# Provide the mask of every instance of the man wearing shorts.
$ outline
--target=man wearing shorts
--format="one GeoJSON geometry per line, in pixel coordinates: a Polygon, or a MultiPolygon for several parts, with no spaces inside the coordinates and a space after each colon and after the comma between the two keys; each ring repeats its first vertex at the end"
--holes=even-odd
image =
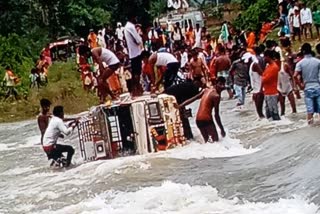
{"type": "Polygon", "coordinates": [[[307,116],[308,124],[313,124],[313,117],[314,113],[320,113],[320,83],[319,79],[320,73],[320,60],[312,56],[312,49],[310,43],[306,43],[302,45],[301,50],[304,55],[304,57],[301,61],[297,63],[294,76],[296,80],[300,87],[304,89],[305,97],[305,102],[307,110],[307,116]]]}
{"type": "Polygon", "coordinates": [[[225,88],[226,81],[224,77],[218,77],[215,86],[211,86],[211,87],[204,90],[198,95],[184,102],[184,103],[179,106],[183,107],[195,101],[196,100],[201,98],[199,108],[196,117],[196,123],[206,144],[211,136],[212,142],[217,142],[219,139],[215,124],[212,115],[212,111],[214,108],[215,116],[215,120],[220,129],[222,138],[226,136],[224,128],[222,124],[219,112],[219,108],[221,97],[221,93],[225,88]]]}

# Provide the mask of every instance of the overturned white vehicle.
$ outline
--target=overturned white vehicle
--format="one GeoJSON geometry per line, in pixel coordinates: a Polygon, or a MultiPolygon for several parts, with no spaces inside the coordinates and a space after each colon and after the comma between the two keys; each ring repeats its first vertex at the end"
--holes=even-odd
{"type": "Polygon", "coordinates": [[[139,154],[140,155],[166,149],[185,144],[185,139],[179,111],[176,107],[177,103],[173,96],[163,94],[161,95],[146,95],[133,100],[125,101],[110,106],[102,105],[92,108],[88,116],[82,118],[78,125],[78,131],[81,154],[85,161],[103,159],[110,159],[123,156],[139,154]]]}

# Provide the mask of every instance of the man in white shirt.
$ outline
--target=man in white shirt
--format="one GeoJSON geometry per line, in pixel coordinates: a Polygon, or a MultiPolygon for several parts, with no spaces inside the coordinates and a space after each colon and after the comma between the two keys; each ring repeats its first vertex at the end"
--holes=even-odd
{"type": "Polygon", "coordinates": [[[92,57],[93,61],[99,65],[99,69],[100,73],[98,77],[98,89],[100,98],[100,102],[101,104],[105,102],[105,99],[108,93],[113,99],[116,99],[111,92],[106,81],[114,72],[120,68],[120,61],[116,55],[111,51],[109,49],[98,47],[99,48],[94,48],[90,50],[88,47],[83,45],[79,47],[79,55],[83,56],[86,58],[92,57]]]}
{"type": "Polygon", "coordinates": [[[72,131],[76,126],[78,124],[74,123],[71,123],[68,128],[63,122],[64,116],[64,111],[62,106],[55,106],[53,110],[53,116],[50,121],[48,126],[43,137],[43,148],[46,153],[47,153],[48,157],[48,159],[51,159],[56,160],[62,157],[62,153],[67,152],[67,161],[65,166],[68,167],[71,163],[72,157],[74,153],[74,150],[72,146],[66,145],[62,145],[57,143],[58,139],[62,136],[62,134],[66,135],[70,135],[72,131]]]}
{"type": "Polygon", "coordinates": [[[137,17],[133,14],[132,14],[128,16],[129,19],[126,24],[124,28],[124,33],[127,46],[128,50],[129,58],[131,62],[132,82],[131,80],[130,88],[129,90],[132,96],[138,96],[142,95],[143,91],[142,87],[140,83],[140,78],[142,67],[142,62],[141,55],[143,44],[142,38],[141,37],[138,33],[136,28],[135,25],[137,23],[136,19],[137,17]]]}
{"type": "Polygon", "coordinates": [[[312,30],[312,21],[313,21],[312,17],[312,13],[310,9],[311,8],[307,8],[305,3],[302,4],[302,9],[300,10],[300,14],[302,29],[306,40],[307,38],[307,30],[309,30],[311,38],[312,39],[313,39],[312,30]]]}
{"type": "Polygon", "coordinates": [[[115,30],[115,35],[116,35],[118,40],[123,41],[124,37],[124,27],[122,27],[122,25],[119,21],[117,24],[116,32],[115,30]]]}
{"type": "MultiPolygon", "coordinates": [[[[154,82],[151,84],[157,88],[158,86],[161,82],[163,79],[164,89],[166,89],[175,83],[174,82],[174,81],[177,76],[178,71],[180,67],[180,64],[176,57],[173,54],[164,52],[154,52],[149,58],[149,64],[150,62],[152,68],[154,68],[154,66],[159,67],[166,67],[166,69],[161,80],[157,83],[154,82]]],[[[155,80],[155,78],[152,79],[155,80]]]]}

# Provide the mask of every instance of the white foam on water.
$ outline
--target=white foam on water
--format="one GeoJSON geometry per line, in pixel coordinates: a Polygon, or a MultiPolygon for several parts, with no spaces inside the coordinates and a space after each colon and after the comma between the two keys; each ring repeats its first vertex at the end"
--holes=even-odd
{"type": "Polygon", "coordinates": [[[238,134],[254,132],[258,129],[274,129],[274,132],[278,133],[279,132],[285,132],[292,131],[306,127],[308,125],[306,121],[302,120],[297,121],[299,122],[294,122],[289,119],[290,118],[285,117],[281,117],[281,120],[277,121],[270,121],[267,119],[258,119],[254,121],[248,121],[245,125],[240,127],[236,129],[231,130],[232,133],[238,134]]]}
{"type": "Polygon", "coordinates": [[[8,144],[0,144],[0,151],[5,151],[12,150],[12,148],[9,148],[8,144]]]}
{"type": "Polygon", "coordinates": [[[17,145],[17,148],[26,148],[35,147],[39,147],[41,143],[40,144],[41,138],[41,136],[40,135],[36,135],[36,136],[27,137],[23,142],[23,143],[17,145]]]}
{"type": "Polygon", "coordinates": [[[132,167],[136,169],[140,168],[141,169],[147,169],[150,167],[143,167],[145,166],[140,167],[141,162],[145,161],[147,156],[145,155],[138,155],[134,156],[131,156],[118,158],[105,161],[101,161],[101,163],[100,165],[96,167],[94,174],[94,175],[99,176],[103,176],[107,174],[110,174],[110,172],[114,172],[118,174],[121,173],[118,171],[121,171],[129,167],[132,167]]]}
{"type": "Polygon", "coordinates": [[[33,170],[35,169],[37,169],[31,166],[29,167],[16,167],[12,169],[7,170],[0,174],[0,175],[11,176],[21,175],[27,173],[28,173],[33,170]]]}
{"type": "Polygon", "coordinates": [[[40,145],[40,136],[30,136],[32,137],[27,137],[27,138],[20,142],[6,143],[7,144],[1,143],[0,144],[0,151],[10,151],[18,149],[28,148],[33,147],[39,147],[40,145]]]}
{"type": "Polygon", "coordinates": [[[156,155],[158,157],[181,159],[185,160],[192,159],[217,158],[226,157],[232,157],[246,155],[251,154],[260,150],[259,148],[250,148],[248,149],[244,148],[240,141],[240,140],[231,138],[227,136],[220,141],[215,143],[202,143],[192,142],[188,145],[182,147],[178,147],[173,149],[162,152],[156,155]]]}
{"type": "Polygon", "coordinates": [[[309,202],[301,197],[297,196],[287,199],[280,199],[276,201],[268,203],[243,201],[236,198],[231,200],[220,197],[217,190],[211,186],[192,186],[188,184],[179,184],[167,181],[160,186],[145,187],[133,192],[109,191],[98,195],[93,198],[63,208],[55,211],[45,210],[37,213],[60,214],[78,213],[81,214],[102,214],[106,213],[115,214],[196,214],[202,213],[219,214],[317,214],[318,206],[309,202]]]}

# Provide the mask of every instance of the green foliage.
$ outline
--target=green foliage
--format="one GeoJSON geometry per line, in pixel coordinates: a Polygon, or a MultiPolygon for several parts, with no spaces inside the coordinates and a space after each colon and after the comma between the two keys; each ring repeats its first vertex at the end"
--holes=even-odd
{"type": "Polygon", "coordinates": [[[212,17],[216,19],[222,19],[223,17],[223,7],[221,6],[211,6],[211,4],[206,4],[203,9],[203,10],[208,17],[212,17]]]}
{"type": "Polygon", "coordinates": [[[242,9],[246,9],[257,2],[257,0],[233,0],[230,2],[235,3],[240,5],[242,9]]]}
{"type": "Polygon", "coordinates": [[[153,19],[157,17],[166,12],[167,6],[167,0],[155,0],[151,2],[149,13],[150,15],[153,19]]]}
{"type": "MultiPolygon", "coordinates": [[[[19,92],[23,94],[28,93],[29,79],[29,74],[31,69],[34,65],[34,61],[39,54],[40,48],[44,46],[46,41],[45,36],[40,39],[35,41],[28,37],[21,37],[16,34],[10,34],[5,37],[0,35],[0,69],[1,79],[4,75],[6,65],[7,66],[11,67],[15,73],[15,74],[19,76],[21,80],[21,82],[18,87],[19,92]]],[[[34,34],[38,35],[41,34],[35,31],[28,36],[38,38],[34,34]]]]}
{"type": "Polygon", "coordinates": [[[272,20],[277,17],[277,11],[278,13],[277,7],[278,1],[276,0],[257,0],[255,4],[250,5],[248,9],[245,11],[235,20],[234,25],[235,26],[242,29],[248,29],[250,28],[254,30],[258,30],[261,26],[262,22],[269,20],[272,20]]]}

